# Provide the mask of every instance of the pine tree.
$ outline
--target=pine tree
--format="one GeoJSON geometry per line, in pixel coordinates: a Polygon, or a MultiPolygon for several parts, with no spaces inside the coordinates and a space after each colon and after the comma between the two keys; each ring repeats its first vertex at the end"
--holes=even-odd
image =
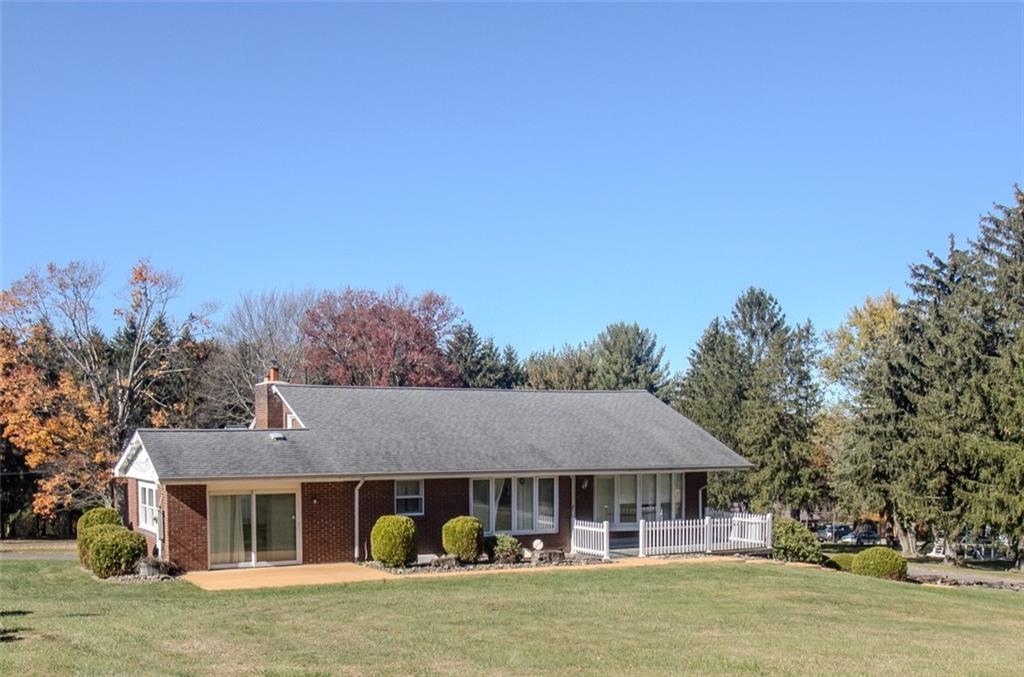
{"type": "Polygon", "coordinates": [[[644,389],[660,397],[667,397],[668,366],[662,364],[665,348],[657,346],[657,336],[652,332],[635,324],[620,323],[610,325],[597,336],[592,348],[595,358],[594,384],[596,388],[609,390],[644,389]]]}

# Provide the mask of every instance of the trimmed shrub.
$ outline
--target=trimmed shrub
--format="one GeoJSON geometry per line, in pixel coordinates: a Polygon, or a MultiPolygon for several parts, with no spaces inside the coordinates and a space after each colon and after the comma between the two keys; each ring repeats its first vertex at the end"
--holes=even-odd
{"type": "Polygon", "coordinates": [[[445,552],[456,557],[460,562],[467,563],[475,562],[479,555],[481,550],[483,531],[482,525],[476,517],[468,516],[460,516],[451,519],[444,524],[442,530],[442,545],[445,552]]]}
{"type": "Polygon", "coordinates": [[[875,546],[867,549],[857,554],[852,560],[851,571],[856,574],[901,581],[905,580],[907,576],[907,561],[899,554],[890,548],[882,546],[875,546]]]}
{"type": "Polygon", "coordinates": [[[497,534],[494,538],[493,552],[492,561],[499,563],[515,563],[520,561],[522,557],[522,546],[518,539],[508,534],[497,534]]]}
{"type": "Polygon", "coordinates": [[[371,555],[373,559],[386,565],[396,567],[405,565],[416,559],[417,551],[415,525],[412,519],[406,516],[390,515],[384,515],[377,520],[371,532],[371,555]]]}
{"type": "Polygon", "coordinates": [[[146,542],[142,534],[120,527],[93,527],[90,532],[89,556],[89,566],[95,575],[102,578],[118,575],[127,575],[136,573],[138,562],[146,553],[146,542]]]}
{"type": "Polygon", "coordinates": [[[827,555],[827,559],[839,570],[849,572],[855,555],[851,553],[839,553],[827,555]]]}
{"type": "Polygon", "coordinates": [[[118,524],[98,524],[78,531],[77,540],[78,554],[80,562],[84,567],[89,567],[89,558],[91,546],[96,537],[102,534],[121,530],[126,528],[118,524]]]}
{"type": "Polygon", "coordinates": [[[774,520],[772,535],[773,550],[772,555],[774,559],[797,562],[807,562],[817,564],[822,561],[821,546],[814,534],[801,523],[793,519],[783,517],[774,520]]]}
{"type": "Polygon", "coordinates": [[[111,508],[101,507],[97,507],[86,511],[78,518],[76,529],[76,537],[78,548],[79,561],[84,565],[88,565],[88,549],[83,546],[82,540],[84,532],[92,527],[102,525],[114,525],[121,526],[121,518],[117,511],[111,508]]]}

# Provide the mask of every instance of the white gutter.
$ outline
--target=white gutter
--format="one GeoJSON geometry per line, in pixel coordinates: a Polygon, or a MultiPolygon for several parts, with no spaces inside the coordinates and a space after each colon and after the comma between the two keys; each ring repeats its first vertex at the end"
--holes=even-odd
{"type": "Polygon", "coordinates": [[[359,560],[360,554],[359,531],[359,505],[360,507],[359,498],[360,489],[363,485],[366,479],[360,479],[354,490],[354,558],[357,563],[359,560]]]}

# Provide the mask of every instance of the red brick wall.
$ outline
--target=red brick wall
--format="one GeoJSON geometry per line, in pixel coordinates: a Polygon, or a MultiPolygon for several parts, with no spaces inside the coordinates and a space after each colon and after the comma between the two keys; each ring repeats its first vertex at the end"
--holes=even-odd
{"type": "Polygon", "coordinates": [[[165,556],[174,560],[187,570],[208,569],[207,512],[206,485],[171,485],[166,487],[165,534],[167,545],[165,556]]]}
{"type": "Polygon", "coordinates": [[[685,505],[684,507],[687,519],[695,519],[699,518],[700,499],[699,494],[701,488],[707,484],[707,472],[689,472],[685,474],[685,505]]]}
{"type": "Polygon", "coordinates": [[[264,382],[255,385],[254,408],[255,412],[253,429],[272,429],[285,427],[285,407],[279,396],[272,391],[274,383],[264,382]]]}
{"type": "Polygon", "coordinates": [[[301,491],[302,529],[302,557],[304,563],[324,563],[353,560],[353,493],[355,482],[316,482],[302,484],[301,491]]]}

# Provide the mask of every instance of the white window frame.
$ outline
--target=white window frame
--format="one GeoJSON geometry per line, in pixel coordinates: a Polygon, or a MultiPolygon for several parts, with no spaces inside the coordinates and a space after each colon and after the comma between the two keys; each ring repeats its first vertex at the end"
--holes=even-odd
{"type": "MultiPolygon", "coordinates": [[[[657,490],[657,475],[670,475],[669,490],[669,500],[672,510],[672,517],[663,519],[672,519],[676,520],[685,519],[686,505],[686,472],[659,473],[643,472],[632,472],[630,473],[604,473],[600,475],[613,477],[613,520],[610,526],[615,530],[625,531],[639,529],[639,521],[642,517],[642,476],[647,475],[654,475],[656,495],[655,502],[656,506],[660,506],[662,502],[657,490]],[[622,475],[634,475],[636,484],[635,495],[637,521],[629,522],[622,522],[620,514],[622,475]],[[677,486],[680,491],[681,497],[680,514],[676,514],[676,505],[673,499],[674,491],[677,486]]],[[[598,520],[598,512],[599,508],[594,500],[592,519],[598,520]]]]}
{"type": "Polygon", "coordinates": [[[142,481],[138,481],[138,489],[137,493],[139,528],[158,534],[159,514],[159,502],[156,484],[142,481]],[[148,502],[147,497],[152,495],[152,503],[148,502]]]}
{"type": "Polygon", "coordinates": [[[395,480],[394,487],[394,514],[406,516],[421,516],[425,514],[425,504],[424,479],[405,479],[403,480],[395,480]],[[401,499],[419,499],[420,508],[418,512],[400,512],[398,509],[398,501],[401,499]],[[398,490],[398,482],[418,482],[418,494],[399,495],[398,490]]]}
{"type": "Polygon", "coordinates": [[[503,533],[513,535],[525,535],[558,533],[560,529],[559,514],[560,509],[559,494],[559,477],[552,475],[541,475],[535,476],[515,475],[517,476],[483,477],[469,478],[469,515],[473,514],[474,507],[473,498],[473,483],[477,481],[484,481],[488,483],[488,499],[489,517],[488,522],[483,525],[485,534],[490,535],[497,533],[503,533]],[[511,480],[512,491],[511,512],[513,529],[496,531],[494,527],[496,518],[497,508],[494,493],[496,481],[503,481],[507,479],[511,480]],[[519,497],[519,479],[524,479],[533,482],[532,501],[533,529],[515,529],[519,497]],[[541,479],[551,479],[554,488],[553,505],[553,528],[547,529],[538,529],[539,519],[539,483],[541,479]]]}

